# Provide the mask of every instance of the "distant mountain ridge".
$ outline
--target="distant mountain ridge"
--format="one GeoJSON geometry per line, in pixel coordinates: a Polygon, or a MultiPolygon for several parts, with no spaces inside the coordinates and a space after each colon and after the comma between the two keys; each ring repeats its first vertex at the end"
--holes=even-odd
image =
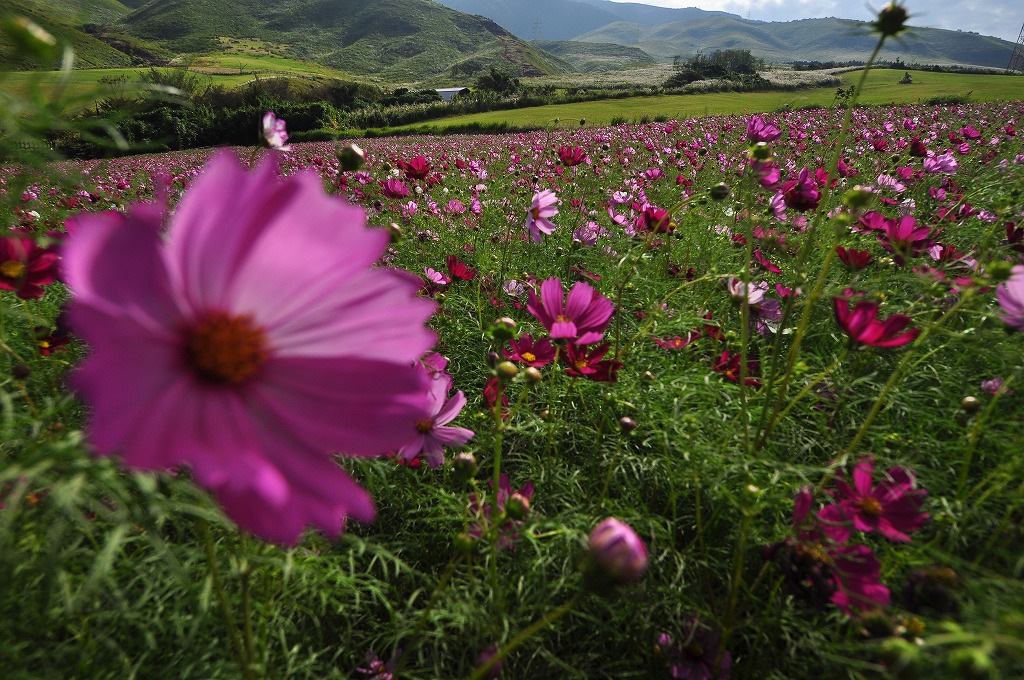
{"type": "MultiPolygon", "coordinates": [[[[769,62],[864,60],[877,40],[854,22],[835,18],[810,19],[787,22],[769,22],[750,20],[729,13],[688,8],[675,9],[605,0],[437,0],[442,4],[464,12],[488,17],[523,39],[562,40],[615,44],[638,48],[663,61],[721,49],[744,49],[769,62]]],[[[889,41],[880,56],[881,60],[950,65],[955,64],[1004,68],[1015,46],[1011,42],[974,33],[930,28],[915,28],[896,41],[889,41]]]]}

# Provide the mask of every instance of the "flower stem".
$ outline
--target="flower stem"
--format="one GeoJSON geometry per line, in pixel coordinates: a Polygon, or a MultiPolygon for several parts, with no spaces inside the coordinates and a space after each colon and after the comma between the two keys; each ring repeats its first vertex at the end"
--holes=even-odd
{"type": "Polygon", "coordinates": [[[558,607],[552,610],[516,635],[508,644],[500,646],[496,652],[487,662],[476,668],[468,680],[482,680],[496,665],[502,661],[512,652],[536,634],[553,623],[573,609],[580,595],[577,595],[558,607]]]}
{"type": "Polygon", "coordinates": [[[210,577],[215,591],[233,648],[242,670],[243,678],[247,680],[255,680],[250,663],[250,658],[246,652],[225,588],[219,572],[217,554],[209,524],[204,518],[199,520],[207,558],[210,577]]]}

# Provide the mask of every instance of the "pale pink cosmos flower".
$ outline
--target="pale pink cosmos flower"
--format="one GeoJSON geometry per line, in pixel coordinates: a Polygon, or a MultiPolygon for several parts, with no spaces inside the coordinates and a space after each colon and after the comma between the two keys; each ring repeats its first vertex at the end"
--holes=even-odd
{"type": "Polygon", "coordinates": [[[270,147],[279,151],[288,152],[292,148],[287,143],[289,137],[286,130],[286,123],[284,119],[278,118],[274,112],[268,110],[262,118],[262,130],[263,138],[270,147]]]}
{"type": "Polygon", "coordinates": [[[549,219],[558,213],[556,205],[559,201],[555,193],[551,190],[545,190],[534,194],[530,207],[527,212],[526,226],[529,231],[534,242],[539,244],[542,239],[542,234],[548,235],[552,233],[556,226],[549,219]]]}
{"type": "MultiPolygon", "coordinates": [[[[459,414],[466,404],[466,397],[462,391],[458,391],[449,398],[448,393],[452,385],[452,377],[441,368],[435,371],[436,365],[418,364],[430,379],[430,386],[428,392],[430,414],[416,422],[416,435],[398,450],[399,456],[407,462],[422,454],[429,467],[436,468],[444,463],[444,446],[462,446],[475,435],[474,431],[465,428],[448,426],[459,414]]],[[[448,364],[445,358],[444,365],[448,364]]]]}
{"type": "Polygon", "coordinates": [[[119,455],[127,467],[152,471],[187,465],[197,482],[211,491],[240,528],[282,544],[295,543],[307,525],[317,525],[330,537],[338,536],[348,516],[368,523],[376,513],[370,496],[334,461],[334,455],[378,456],[406,443],[420,420],[430,416],[427,379],[412,365],[436,340],[424,324],[436,306],[416,296],[420,280],[404,272],[371,267],[388,246],[387,231],[366,229],[363,211],[325,194],[320,177],[303,172],[279,181],[275,156],[268,156],[250,173],[228,154],[216,155],[178,204],[163,235],[163,210],[140,203],[126,213],[81,214],[63,250],[65,276],[74,297],[68,315],[73,329],[88,343],[91,353],[70,381],[91,409],[87,437],[99,455],[119,455]]]}

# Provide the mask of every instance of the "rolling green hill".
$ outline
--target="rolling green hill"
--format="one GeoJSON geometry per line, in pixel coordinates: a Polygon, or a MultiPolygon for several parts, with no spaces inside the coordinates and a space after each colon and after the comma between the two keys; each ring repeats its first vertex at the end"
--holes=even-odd
{"type": "MultiPolygon", "coordinates": [[[[133,65],[132,57],[112,47],[83,29],[115,20],[130,13],[130,9],[115,0],[4,0],[0,10],[0,16],[8,14],[26,17],[53,35],[60,43],[69,45],[74,48],[77,68],[124,67],[133,65]]],[[[0,53],[11,70],[34,68],[39,66],[15,54],[13,48],[4,35],[0,33],[0,53]]],[[[55,60],[48,68],[57,68],[60,62],[55,60]]]]}
{"type": "Polygon", "coordinates": [[[164,46],[175,52],[204,53],[215,49],[218,37],[257,38],[284,46],[288,57],[309,60],[352,73],[405,82],[471,77],[491,66],[500,66],[522,76],[539,75],[566,69],[491,21],[459,13],[427,0],[279,0],[273,3],[262,0],[152,0],[114,24],[114,29],[164,46]]]}

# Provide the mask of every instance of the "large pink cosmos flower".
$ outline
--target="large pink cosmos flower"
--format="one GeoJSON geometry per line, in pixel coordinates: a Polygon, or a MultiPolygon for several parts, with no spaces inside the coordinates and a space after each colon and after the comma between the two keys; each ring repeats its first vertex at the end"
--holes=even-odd
{"type": "Polygon", "coordinates": [[[532,199],[531,206],[527,211],[526,227],[529,231],[534,242],[539,244],[542,239],[542,234],[550,235],[557,226],[549,220],[559,212],[556,205],[559,201],[555,193],[550,190],[545,190],[535,194],[532,199]]]}
{"type": "Polygon", "coordinates": [[[527,309],[549,332],[551,338],[555,340],[571,340],[578,344],[598,343],[614,312],[614,305],[598,291],[585,282],[576,282],[564,300],[561,279],[556,277],[545,280],[541,285],[541,296],[539,300],[533,290],[529,291],[527,309]]]}
{"type": "Polygon", "coordinates": [[[134,205],[126,215],[113,212],[79,215],[63,252],[66,277],[74,297],[69,313],[72,328],[90,345],[91,353],[71,381],[92,410],[88,437],[100,455],[119,454],[128,467],[152,470],[188,465],[197,482],[213,491],[229,516],[244,529],[275,542],[294,543],[309,523],[333,537],[341,531],[347,516],[368,522],[375,516],[371,497],[333,460],[333,454],[374,457],[409,442],[420,420],[429,416],[426,378],[412,365],[435,341],[424,325],[435,305],[415,296],[419,280],[403,272],[371,268],[387,247],[388,233],[366,229],[362,211],[325,195],[319,177],[304,172],[279,182],[274,158],[266,158],[250,173],[228,154],[216,155],[177,206],[165,238],[161,234],[162,211],[150,205],[134,205]]]}

